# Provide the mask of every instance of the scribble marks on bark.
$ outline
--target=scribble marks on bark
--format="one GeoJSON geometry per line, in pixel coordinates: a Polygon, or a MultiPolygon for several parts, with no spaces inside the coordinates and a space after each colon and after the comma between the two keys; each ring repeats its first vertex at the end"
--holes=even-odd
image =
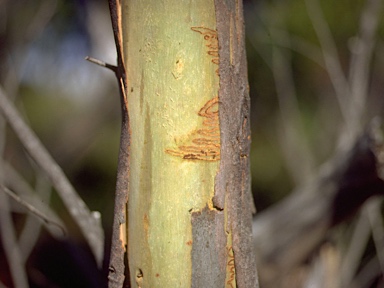
{"type": "MultiPolygon", "coordinates": [[[[205,46],[209,48],[207,54],[214,58],[210,61],[215,65],[219,65],[218,41],[217,32],[217,31],[208,28],[202,27],[191,27],[192,30],[201,34],[204,36],[204,40],[206,40],[207,45],[205,46]]],[[[219,74],[219,69],[215,71],[218,76],[219,74]]]]}
{"type": "Polygon", "coordinates": [[[187,145],[182,145],[175,149],[166,149],[167,153],[184,159],[195,160],[216,161],[220,159],[220,134],[219,127],[218,104],[218,96],[206,102],[204,106],[199,110],[198,115],[204,118],[202,125],[203,125],[203,129],[198,129],[192,132],[187,145]]]}
{"type": "Polygon", "coordinates": [[[227,264],[227,272],[226,287],[230,288],[234,288],[236,287],[235,276],[236,278],[235,267],[235,262],[234,253],[232,247],[232,246],[228,247],[227,248],[227,255],[228,259],[227,264]]]}
{"type": "MultiPolygon", "coordinates": [[[[197,129],[191,132],[190,136],[188,137],[185,145],[179,145],[177,149],[166,149],[167,153],[184,159],[193,160],[216,161],[220,160],[220,140],[219,117],[218,108],[219,110],[219,104],[218,95],[205,103],[198,113],[198,116],[203,117],[202,129],[197,129]]],[[[218,43],[217,32],[214,30],[204,27],[191,27],[191,30],[199,33],[204,36],[205,45],[208,49],[207,55],[214,58],[210,61],[215,65],[219,65],[218,43]]],[[[219,75],[219,71],[218,68],[215,72],[218,77],[219,75]]]]}

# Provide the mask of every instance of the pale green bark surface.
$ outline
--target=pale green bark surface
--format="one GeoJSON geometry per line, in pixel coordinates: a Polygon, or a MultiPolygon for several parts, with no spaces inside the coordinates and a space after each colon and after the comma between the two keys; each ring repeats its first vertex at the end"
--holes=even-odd
{"type": "Polygon", "coordinates": [[[217,172],[220,156],[218,132],[217,99],[219,80],[217,73],[218,66],[217,48],[212,48],[216,42],[211,38],[215,32],[216,24],[214,2],[205,0],[191,1],[128,1],[123,7],[123,33],[124,59],[127,76],[127,95],[130,118],[131,136],[131,146],[130,191],[128,203],[128,252],[132,286],[137,287],[191,287],[191,259],[192,239],[191,212],[202,210],[206,206],[212,208],[212,199],[214,191],[214,178],[217,172]]]}

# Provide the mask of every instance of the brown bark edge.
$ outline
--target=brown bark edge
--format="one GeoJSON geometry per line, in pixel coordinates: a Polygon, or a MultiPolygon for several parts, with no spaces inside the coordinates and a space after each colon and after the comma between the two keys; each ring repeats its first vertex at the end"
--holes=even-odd
{"type": "MultiPolygon", "coordinates": [[[[250,167],[249,156],[251,139],[249,117],[250,105],[245,48],[245,44],[242,1],[232,0],[215,0],[216,22],[219,47],[219,73],[220,77],[219,100],[219,113],[221,148],[221,158],[218,173],[215,179],[215,195],[213,199],[213,204],[217,211],[213,211],[217,216],[213,216],[208,212],[203,210],[202,214],[193,216],[192,225],[199,225],[203,230],[199,232],[193,226],[192,275],[192,283],[204,283],[203,287],[223,287],[226,278],[211,274],[216,279],[220,279],[220,283],[213,286],[206,286],[207,283],[212,284],[207,278],[206,282],[201,282],[201,275],[209,276],[201,262],[203,258],[196,257],[195,253],[203,254],[203,242],[198,240],[208,226],[212,228],[220,223],[220,214],[223,209],[228,209],[227,229],[232,235],[232,246],[234,257],[236,277],[236,286],[240,288],[258,287],[258,282],[255,255],[252,244],[252,214],[254,210],[250,184],[250,167]]],[[[205,233],[204,237],[211,236],[216,238],[209,241],[212,248],[210,254],[216,253],[217,246],[222,251],[226,251],[222,243],[226,243],[226,234],[215,231],[218,233],[205,233]]],[[[226,266],[226,257],[217,256],[217,266],[211,273],[221,273],[226,266]]]]}
{"type": "Polygon", "coordinates": [[[209,287],[222,287],[225,282],[226,274],[226,267],[225,263],[226,259],[226,237],[224,229],[224,213],[213,210],[211,210],[207,207],[201,211],[192,213],[192,232],[193,236],[192,257],[192,288],[209,287]]]}
{"type": "Polygon", "coordinates": [[[129,176],[130,166],[129,167],[130,131],[128,109],[125,91],[127,86],[126,84],[125,69],[122,56],[122,34],[120,29],[121,17],[121,8],[119,0],[109,0],[109,5],[113,31],[116,45],[118,66],[115,72],[119,83],[122,114],[122,120],[120,144],[118,160],[117,180],[116,184],[115,201],[111,249],[108,279],[108,287],[113,288],[130,287],[129,278],[129,270],[127,262],[126,244],[120,240],[126,236],[121,234],[121,230],[126,228],[126,207],[128,199],[129,176]]]}

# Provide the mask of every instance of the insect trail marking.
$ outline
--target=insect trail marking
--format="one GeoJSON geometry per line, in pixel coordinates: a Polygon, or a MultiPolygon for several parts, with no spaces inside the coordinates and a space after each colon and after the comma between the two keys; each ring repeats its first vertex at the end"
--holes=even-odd
{"type": "Polygon", "coordinates": [[[178,146],[178,149],[166,149],[166,153],[185,159],[196,160],[215,161],[220,160],[220,133],[219,126],[218,103],[218,96],[206,102],[203,107],[199,110],[198,115],[204,118],[203,123],[203,128],[195,130],[188,141],[187,145],[178,146]]]}
{"type": "Polygon", "coordinates": [[[227,248],[227,255],[229,259],[227,263],[227,268],[229,271],[229,278],[226,283],[226,286],[232,288],[234,288],[235,287],[233,283],[235,278],[235,266],[234,253],[232,247],[233,246],[231,246],[227,248]]]}
{"type": "MultiPolygon", "coordinates": [[[[204,27],[191,27],[191,31],[192,30],[199,33],[203,35],[205,41],[206,39],[207,43],[205,46],[209,48],[208,53],[207,51],[207,54],[214,58],[210,61],[215,65],[219,65],[218,41],[217,32],[217,31],[204,27]]],[[[215,70],[216,75],[219,75],[219,69],[215,70]]]]}

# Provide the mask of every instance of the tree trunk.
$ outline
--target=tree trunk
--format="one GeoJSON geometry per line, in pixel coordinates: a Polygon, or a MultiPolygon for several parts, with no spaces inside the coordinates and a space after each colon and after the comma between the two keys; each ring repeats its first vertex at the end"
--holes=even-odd
{"type": "MultiPolygon", "coordinates": [[[[127,242],[128,266],[124,274],[130,276],[131,287],[258,287],[254,255],[251,243],[252,198],[250,191],[249,150],[250,146],[249,115],[249,101],[244,40],[242,4],[237,1],[209,1],[205,0],[187,1],[117,1],[112,7],[117,9],[117,22],[112,18],[117,41],[118,51],[122,48],[120,65],[126,73],[122,104],[128,106],[129,125],[123,125],[123,135],[130,135],[130,146],[127,151],[120,152],[120,158],[129,155],[129,181],[120,181],[128,184],[127,223],[127,235],[119,231],[121,226],[115,223],[114,231],[127,242]]],[[[117,194],[127,188],[117,185],[117,194]]],[[[116,204],[117,209],[122,206],[120,199],[116,204]]],[[[118,173],[128,175],[124,164],[124,173],[118,173]]]]}

